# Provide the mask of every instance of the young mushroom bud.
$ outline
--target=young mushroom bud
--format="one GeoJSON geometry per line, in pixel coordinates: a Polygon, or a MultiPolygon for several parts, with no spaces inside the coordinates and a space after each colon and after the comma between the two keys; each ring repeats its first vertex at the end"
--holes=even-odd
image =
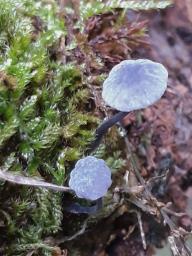
{"type": "Polygon", "coordinates": [[[111,185],[112,181],[111,180],[111,172],[104,160],[96,158],[92,156],[88,156],[82,159],[81,159],[76,163],[75,168],[71,171],[70,175],[69,186],[71,189],[75,191],[76,195],[80,198],[88,199],[89,200],[96,200],[102,197],[106,194],[108,189],[111,185]]]}
{"type": "Polygon", "coordinates": [[[103,87],[102,96],[105,102],[110,106],[115,109],[121,111],[108,120],[103,122],[100,126],[96,131],[95,139],[90,146],[87,152],[90,153],[96,149],[100,143],[103,136],[107,131],[111,127],[115,124],[120,121],[131,111],[145,108],[151,105],[161,98],[165,91],[167,87],[168,73],[166,69],[162,64],[146,59],[140,59],[136,60],[126,60],[117,65],[112,69],[107,78],[104,82],[103,87]]]}

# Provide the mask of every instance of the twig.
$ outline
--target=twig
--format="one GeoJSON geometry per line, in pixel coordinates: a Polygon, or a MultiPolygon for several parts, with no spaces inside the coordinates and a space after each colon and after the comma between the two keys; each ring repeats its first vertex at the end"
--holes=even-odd
{"type": "Polygon", "coordinates": [[[78,236],[82,235],[85,231],[86,230],[89,218],[87,218],[84,222],[81,229],[77,232],[74,235],[60,238],[51,238],[53,237],[45,239],[44,243],[45,242],[46,243],[58,245],[63,243],[67,241],[70,241],[77,238],[78,236]]]}
{"type": "Polygon", "coordinates": [[[173,256],[182,256],[179,251],[175,242],[175,238],[173,236],[169,236],[168,239],[171,249],[173,256]]]}
{"type": "Polygon", "coordinates": [[[133,169],[134,172],[137,178],[141,184],[145,189],[146,194],[149,199],[151,197],[151,193],[149,191],[146,187],[145,181],[142,176],[141,176],[136,163],[135,158],[134,158],[132,153],[131,151],[131,147],[129,141],[127,137],[125,137],[125,141],[127,148],[129,156],[133,169]]]}
{"type": "Polygon", "coordinates": [[[128,239],[135,229],[135,225],[131,226],[130,226],[127,233],[123,238],[123,240],[124,240],[128,239]]]}
{"type": "Polygon", "coordinates": [[[147,247],[146,243],[145,234],[143,228],[141,216],[141,213],[138,211],[136,212],[139,225],[140,232],[143,246],[143,247],[145,251],[147,247]]]}
{"type": "MultiPolygon", "coordinates": [[[[127,136],[125,138],[125,142],[127,147],[128,153],[130,157],[129,156],[133,169],[133,170],[137,178],[142,185],[143,185],[145,193],[148,199],[154,201],[153,198],[154,198],[152,194],[147,187],[145,183],[145,181],[141,175],[137,166],[137,164],[134,157],[133,156],[132,151],[131,153],[131,148],[130,143],[127,136]]],[[[165,223],[169,226],[171,230],[175,230],[176,228],[176,227],[173,221],[172,221],[164,210],[156,204],[156,207],[159,211],[164,219],[165,223]]]]}
{"type": "Polygon", "coordinates": [[[50,183],[39,180],[34,178],[22,176],[23,175],[16,175],[11,173],[11,172],[0,169],[0,180],[8,181],[8,182],[16,184],[31,186],[35,187],[39,187],[53,190],[63,192],[63,191],[68,192],[73,192],[73,190],[68,187],[60,186],[50,183]]]}
{"type": "Polygon", "coordinates": [[[181,217],[186,216],[186,213],[181,213],[183,212],[179,213],[175,212],[171,210],[166,207],[163,207],[163,210],[167,213],[176,217],[181,217]]]}

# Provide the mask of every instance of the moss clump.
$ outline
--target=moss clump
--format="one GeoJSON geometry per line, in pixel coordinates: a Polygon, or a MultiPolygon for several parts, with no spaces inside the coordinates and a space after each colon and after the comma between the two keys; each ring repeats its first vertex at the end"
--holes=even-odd
{"type": "MultiPolygon", "coordinates": [[[[85,104],[89,96],[89,92],[83,84],[83,77],[80,68],[73,63],[61,64],[59,59],[53,53],[55,46],[59,44],[59,39],[66,34],[64,22],[58,16],[57,6],[54,2],[34,1],[20,1],[16,2],[11,0],[6,1],[0,0],[0,49],[1,53],[0,62],[0,159],[1,167],[13,172],[21,173],[28,176],[38,176],[57,184],[63,184],[67,176],[66,172],[74,161],[81,157],[88,143],[93,137],[93,131],[87,128],[95,127],[97,119],[85,113],[85,104]],[[34,24],[37,20],[37,13],[39,24],[34,24]]],[[[29,251],[34,251],[33,255],[51,255],[53,249],[43,243],[44,238],[59,231],[62,218],[61,199],[61,194],[41,189],[31,189],[20,186],[16,186],[1,182],[0,187],[0,197],[1,235],[0,242],[3,255],[25,255],[29,251]]]]}

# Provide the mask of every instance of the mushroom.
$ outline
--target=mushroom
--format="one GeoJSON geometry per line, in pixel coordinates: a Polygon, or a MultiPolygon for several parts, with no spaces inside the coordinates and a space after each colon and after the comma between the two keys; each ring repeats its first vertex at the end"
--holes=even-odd
{"type": "Polygon", "coordinates": [[[106,164],[104,160],[95,158],[96,157],[90,156],[85,157],[85,158],[78,160],[76,164],[74,169],[71,171],[70,175],[69,186],[76,194],[79,198],[82,198],[90,200],[96,200],[102,197],[106,194],[108,189],[111,185],[112,181],[111,180],[111,172],[109,168],[106,164]]]}
{"type": "Polygon", "coordinates": [[[115,124],[120,121],[131,111],[145,108],[151,105],[161,98],[165,91],[167,87],[168,73],[166,69],[162,64],[146,59],[140,59],[136,60],[125,60],[113,67],[103,85],[102,97],[107,104],[111,107],[119,111],[118,113],[113,116],[109,119],[105,121],[97,128],[96,133],[95,139],[92,143],[86,153],[91,153],[97,148],[100,143],[103,136],[108,130],[111,127],[115,124]]]}

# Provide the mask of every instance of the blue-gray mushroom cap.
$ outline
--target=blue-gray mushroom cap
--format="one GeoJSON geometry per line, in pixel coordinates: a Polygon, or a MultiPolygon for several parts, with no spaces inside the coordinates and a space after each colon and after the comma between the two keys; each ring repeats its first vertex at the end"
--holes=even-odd
{"type": "Polygon", "coordinates": [[[103,87],[102,96],[105,102],[110,106],[120,111],[127,112],[135,110],[142,109],[151,105],[161,98],[165,91],[167,87],[168,73],[166,69],[162,64],[146,59],[139,59],[137,60],[127,60],[123,61],[119,64],[113,67],[108,77],[104,82],[103,87]]]}
{"type": "Polygon", "coordinates": [[[69,187],[73,190],[75,191],[76,195],[80,198],[84,198],[90,200],[96,200],[102,197],[106,194],[108,189],[111,185],[112,181],[111,180],[111,172],[109,168],[106,164],[104,160],[95,158],[96,157],[90,156],[85,157],[85,158],[78,160],[76,164],[74,169],[72,170],[70,174],[69,187]]]}

